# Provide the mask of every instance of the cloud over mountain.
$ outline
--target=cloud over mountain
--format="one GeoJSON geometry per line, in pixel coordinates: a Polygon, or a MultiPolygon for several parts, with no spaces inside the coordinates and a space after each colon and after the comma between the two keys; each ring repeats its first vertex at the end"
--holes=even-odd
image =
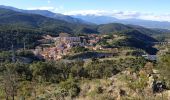
{"type": "Polygon", "coordinates": [[[149,12],[144,12],[146,13],[142,12],[132,11],[127,11],[111,10],[110,11],[104,10],[79,10],[77,11],[70,11],[63,13],[66,15],[89,15],[102,16],[106,16],[113,17],[121,19],[134,19],[132,18],[137,19],[151,20],[158,21],[170,21],[170,13],[168,14],[157,14],[149,12]]]}

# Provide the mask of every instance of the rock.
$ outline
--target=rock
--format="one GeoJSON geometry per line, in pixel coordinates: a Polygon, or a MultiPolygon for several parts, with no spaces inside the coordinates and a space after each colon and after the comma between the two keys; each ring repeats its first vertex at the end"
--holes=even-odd
{"type": "Polygon", "coordinates": [[[156,74],[160,73],[159,72],[158,70],[153,69],[153,73],[156,74]]]}
{"type": "Polygon", "coordinates": [[[154,80],[153,76],[150,76],[149,78],[148,85],[149,83],[149,88],[153,88],[152,87],[154,80]]]}
{"type": "Polygon", "coordinates": [[[153,93],[161,92],[166,89],[167,89],[166,84],[165,86],[165,82],[159,81],[153,81],[153,83],[152,87],[153,93]]]}

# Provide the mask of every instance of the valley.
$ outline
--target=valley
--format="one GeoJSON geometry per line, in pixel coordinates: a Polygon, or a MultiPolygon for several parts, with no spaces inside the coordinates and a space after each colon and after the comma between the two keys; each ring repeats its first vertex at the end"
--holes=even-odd
{"type": "Polygon", "coordinates": [[[71,16],[59,14],[44,10],[24,10],[7,6],[0,6],[0,82],[0,100],[169,100],[170,96],[170,81],[169,77],[170,65],[170,46],[169,37],[170,31],[167,29],[159,29],[144,27],[143,25],[139,26],[138,24],[129,24],[118,22],[113,22],[108,19],[109,23],[96,24],[96,23],[71,16]]]}

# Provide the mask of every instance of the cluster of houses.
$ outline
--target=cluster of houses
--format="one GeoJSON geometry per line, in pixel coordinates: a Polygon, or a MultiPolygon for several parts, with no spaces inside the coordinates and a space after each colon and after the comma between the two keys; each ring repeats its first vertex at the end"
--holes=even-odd
{"type": "Polygon", "coordinates": [[[64,35],[67,33],[62,33],[58,36],[60,37],[52,37],[48,35],[49,36],[44,36],[44,39],[43,39],[39,41],[44,41],[50,44],[50,46],[52,42],[53,44],[53,46],[46,47],[40,46],[36,47],[36,49],[34,51],[35,54],[40,57],[44,59],[48,59],[51,60],[49,59],[57,60],[62,58],[62,56],[67,55],[72,47],[77,46],[84,46],[85,44],[80,37],[77,37],[69,36],[69,33],[68,35],[64,35]]]}
{"type": "MultiPolygon", "coordinates": [[[[46,45],[46,47],[42,46],[37,46],[35,50],[34,49],[34,54],[40,58],[48,60],[57,60],[62,59],[62,57],[71,53],[71,49],[74,47],[84,47],[89,49],[90,50],[95,50],[93,51],[100,50],[109,51],[110,53],[114,53],[114,54],[119,52],[118,48],[114,47],[110,47],[104,46],[98,44],[104,37],[105,39],[105,35],[101,35],[91,34],[84,36],[72,36],[66,33],[59,33],[61,34],[57,37],[53,37],[49,35],[45,36],[42,37],[44,38],[38,41],[45,45],[46,45]]],[[[155,55],[142,55],[144,58],[150,60],[155,61],[157,60],[157,56],[155,55]]],[[[116,37],[115,35],[114,37],[116,37]]]]}
{"type": "Polygon", "coordinates": [[[47,47],[40,46],[36,47],[35,51],[34,49],[34,54],[41,58],[51,60],[56,60],[60,59],[65,55],[69,54],[71,49],[71,48],[76,47],[78,46],[87,48],[91,50],[112,50],[117,52],[118,50],[117,48],[113,49],[104,47],[97,45],[96,45],[103,37],[99,35],[93,34],[88,35],[84,36],[72,36],[66,33],[59,33],[61,34],[57,37],[52,37],[48,35],[43,37],[43,39],[39,41],[45,44],[45,43],[50,45],[47,47]],[[53,42],[53,46],[52,44],[53,42]]]}

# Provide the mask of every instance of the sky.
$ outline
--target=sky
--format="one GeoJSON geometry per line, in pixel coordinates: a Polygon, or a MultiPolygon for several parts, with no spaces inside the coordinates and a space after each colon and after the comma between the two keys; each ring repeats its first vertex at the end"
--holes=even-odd
{"type": "Polygon", "coordinates": [[[170,21],[170,8],[169,3],[170,5],[170,0],[0,0],[0,5],[3,5],[16,7],[22,9],[32,10],[37,9],[44,10],[48,10],[52,11],[56,13],[61,13],[66,15],[70,15],[83,14],[81,15],[91,14],[101,16],[101,15],[105,16],[109,16],[118,18],[123,19],[131,18],[142,19],[152,20],[165,21],[170,21]]]}

